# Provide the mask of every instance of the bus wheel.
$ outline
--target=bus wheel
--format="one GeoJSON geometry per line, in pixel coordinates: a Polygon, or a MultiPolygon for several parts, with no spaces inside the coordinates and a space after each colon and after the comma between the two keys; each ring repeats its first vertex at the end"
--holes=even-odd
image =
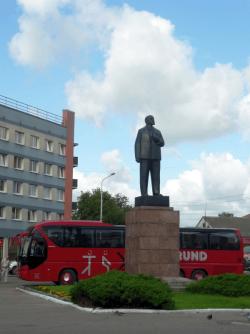
{"type": "Polygon", "coordinates": [[[198,269],[199,270],[194,270],[192,273],[192,277],[190,277],[194,280],[200,280],[206,277],[207,275],[207,274],[204,270],[198,269]]]}
{"type": "Polygon", "coordinates": [[[59,284],[62,285],[70,285],[75,283],[76,281],[76,275],[74,271],[70,269],[66,269],[62,271],[59,277],[59,284]]]}
{"type": "Polygon", "coordinates": [[[185,277],[183,270],[180,270],[179,273],[179,277],[185,277]]]}

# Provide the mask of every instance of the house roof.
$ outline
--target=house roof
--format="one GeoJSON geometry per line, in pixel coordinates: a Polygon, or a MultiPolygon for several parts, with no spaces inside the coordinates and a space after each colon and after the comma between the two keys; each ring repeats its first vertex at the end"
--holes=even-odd
{"type": "Polygon", "coordinates": [[[203,216],[197,225],[203,220],[204,222],[204,220],[213,228],[238,228],[243,236],[250,236],[250,215],[246,215],[248,216],[238,217],[226,217],[222,216],[218,217],[210,216],[203,216]]]}

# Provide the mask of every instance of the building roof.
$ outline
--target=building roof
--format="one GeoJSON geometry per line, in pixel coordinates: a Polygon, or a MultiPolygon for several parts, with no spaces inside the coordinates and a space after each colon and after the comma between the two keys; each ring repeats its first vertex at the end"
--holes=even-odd
{"type": "Polygon", "coordinates": [[[204,216],[202,217],[197,225],[202,221],[206,221],[212,228],[236,228],[240,229],[242,235],[246,236],[250,236],[250,215],[247,215],[242,217],[237,217],[231,216],[233,217],[219,216],[204,216]]]}

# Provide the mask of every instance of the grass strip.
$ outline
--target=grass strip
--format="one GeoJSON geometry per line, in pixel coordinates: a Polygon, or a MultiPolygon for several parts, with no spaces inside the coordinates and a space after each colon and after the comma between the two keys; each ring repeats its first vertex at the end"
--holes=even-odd
{"type": "MultiPolygon", "coordinates": [[[[175,303],[175,310],[192,309],[198,309],[217,308],[215,309],[224,308],[230,308],[237,309],[250,308],[250,300],[249,296],[233,297],[229,297],[218,295],[213,295],[184,292],[174,292],[173,296],[175,303]]],[[[71,300],[71,286],[33,286],[36,290],[67,300],[71,300]]]]}
{"type": "Polygon", "coordinates": [[[250,300],[249,296],[234,297],[230,297],[218,295],[199,294],[195,293],[196,294],[185,292],[178,292],[180,293],[174,292],[175,309],[179,310],[186,309],[201,309],[214,308],[219,309],[230,308],[237,309],[250,308],[250,300]]]}

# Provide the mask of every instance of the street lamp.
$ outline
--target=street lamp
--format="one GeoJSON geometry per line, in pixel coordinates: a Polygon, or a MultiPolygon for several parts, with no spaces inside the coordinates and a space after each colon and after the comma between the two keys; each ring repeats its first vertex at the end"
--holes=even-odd
{"type": "Polygon", "coordinates": [[[113,172],[111,173],[107,176],[103,178],[101,182],[100,193],[101,197],[100,195],[100,221],[102,221],[103,207],[103,200],[102,191],[102,187],[104,180],[105,180],[110,177],[116,174],[114,173],[116,172],[113,172]]]}

